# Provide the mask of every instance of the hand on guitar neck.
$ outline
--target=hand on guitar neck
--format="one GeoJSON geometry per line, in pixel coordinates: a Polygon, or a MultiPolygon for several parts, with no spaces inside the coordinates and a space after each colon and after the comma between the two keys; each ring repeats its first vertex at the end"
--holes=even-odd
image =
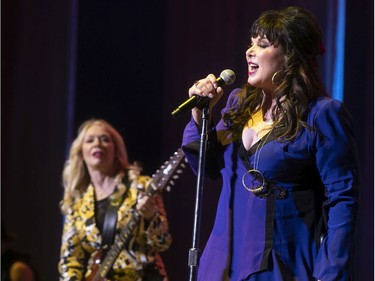
{"type": "Polygon", "coordinates": [[[151,220],[155,215],[158,211],[157,207],[155,203],[155,200],[153,196],[146,195],[142,195],[138,198],[138,202],[136,208],[143,218],[147,220],[151,220]]]}

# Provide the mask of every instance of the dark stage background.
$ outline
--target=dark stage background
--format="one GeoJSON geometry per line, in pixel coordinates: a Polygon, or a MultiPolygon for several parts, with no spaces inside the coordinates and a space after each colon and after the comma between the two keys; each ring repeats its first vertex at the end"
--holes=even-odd
{"type": "MultiPolygon", "coordinates": [[[[146,173],[151,174],[179,147],[184,126],[189,118],[188,114],[178,119],[171,119],[171,111],[187,98],[187,90],[195,80],[210,73],[218,74],[225,68],[233,69],[237,75],[236,87],[246,81],[246,66],[244,54],[248,41],[247,33],[251,23],[263,10],[291,5],[300,5],[310,9],[318,18],[328,41],[332,41],[328,33],[334,22],[335,8],[340,1],[282,1],[278,0],[256,1],[209,1],[187,0],[170,1],[142,0],[138,1],[116,0],[49,1],[3,0],[2,5],[2,31],[1,170],[1,219],[16,239],[14,247],[30,254],[42,281],[58,280],[57,267],[63,219],[59,211],[59,202],[62,196],[61,173],[66,156],[67,146],[75,135],[78,125],[88,118],[97,117],[107,119],[123,134],[131,160],[142,160],[146,173]]],[[[373,114],[374,76],[373,67],[374,57],[373,0],[347,0],[344,86],[344,100],[353,116],[360,154],[362,177],[361,196],[355,265],[357,280],[373,280],[374,218],[373,202],[374,174],[374,118],[373,114]]],[[[187,168],[178,183],[170,193],[164,193],[174,244],[164,255],[171,281],[188,280],[187,256],[191,243],[195,189],[195,177],[187,168]]],[[[216,182],[207,182],[204,191],[200,249],[202,249],[212,226],[220,184],[216,182]]],[[[324,77],[330,75],[326,67],[330,61],[322,60],[324,77]]]]}

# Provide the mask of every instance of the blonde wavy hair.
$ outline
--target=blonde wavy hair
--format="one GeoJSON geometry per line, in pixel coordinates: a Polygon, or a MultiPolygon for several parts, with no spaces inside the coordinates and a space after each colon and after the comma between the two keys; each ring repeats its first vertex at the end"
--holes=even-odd
{"type": "Polygon", "coordinates": [[[123,138],[117,130],[106,121],[102,119],[91,119],[86,121],[79,127],[77,136],[70,148],[68,160],[65,163],[62,176],[64,189],[64,194],[63,199],[60,203],[61,211],[66,214],[77,198],[81,198],[83,193],[85,192],[91,181],[86,165],[83,159],[82,150],[85,135],[90,127],[97,125],[104,127],[111,137],[115,147],[115,164],[117,186],[118,190],[117,195],[123,194],[126,188],[122,181],[127,171],[137,168],[129,164],[126,148],[123,138]]]}

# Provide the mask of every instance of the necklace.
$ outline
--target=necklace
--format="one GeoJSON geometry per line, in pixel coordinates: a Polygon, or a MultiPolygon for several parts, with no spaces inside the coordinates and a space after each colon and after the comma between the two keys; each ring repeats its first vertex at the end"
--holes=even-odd
{"type": "Polygon", "coordinates": [[[269,137],[272,133],[274,126],[266,136],[264,140],[260,140],[260,142],[255,152],[254,157],[254,165],[253,169],[250,169],[245,172],[242,178],[242,183],[245,189],[257,195],[262,193],[266,188],[267,186],[267,182],[265,178],[262,173],[258,170],[259,164],[260,154],[269,137]]]}
{"type": "Polygon", "coordinates": [[[242,183],[245,189],[249,191],[258,197],[262,198],[266,198],[271,197],[275,199],[285,199],[288,195],[288,191],[285,187],[278,186],[273,183],[269,182],[259,170],[259,164],[260,154],[264,146],[267,142],[275,127],[277,126],[274,126],[269,133],[265,138],[264,141],[261,140],[255,152],[254,157],[254,165],[253,169],[250,169],[245,172],[242,178],[242,183]]]}

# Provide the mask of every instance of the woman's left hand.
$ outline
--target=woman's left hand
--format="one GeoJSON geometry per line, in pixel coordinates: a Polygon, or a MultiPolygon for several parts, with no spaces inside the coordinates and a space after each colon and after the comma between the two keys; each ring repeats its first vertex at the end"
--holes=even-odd
{"type": "Polygon", "coordinates": [[[155,200],[151,195],[151,197],[146,195],[145,195],[138,198],[137,209],[144,219],[151,219],[157,212],[157,208],[155,200]]]}

